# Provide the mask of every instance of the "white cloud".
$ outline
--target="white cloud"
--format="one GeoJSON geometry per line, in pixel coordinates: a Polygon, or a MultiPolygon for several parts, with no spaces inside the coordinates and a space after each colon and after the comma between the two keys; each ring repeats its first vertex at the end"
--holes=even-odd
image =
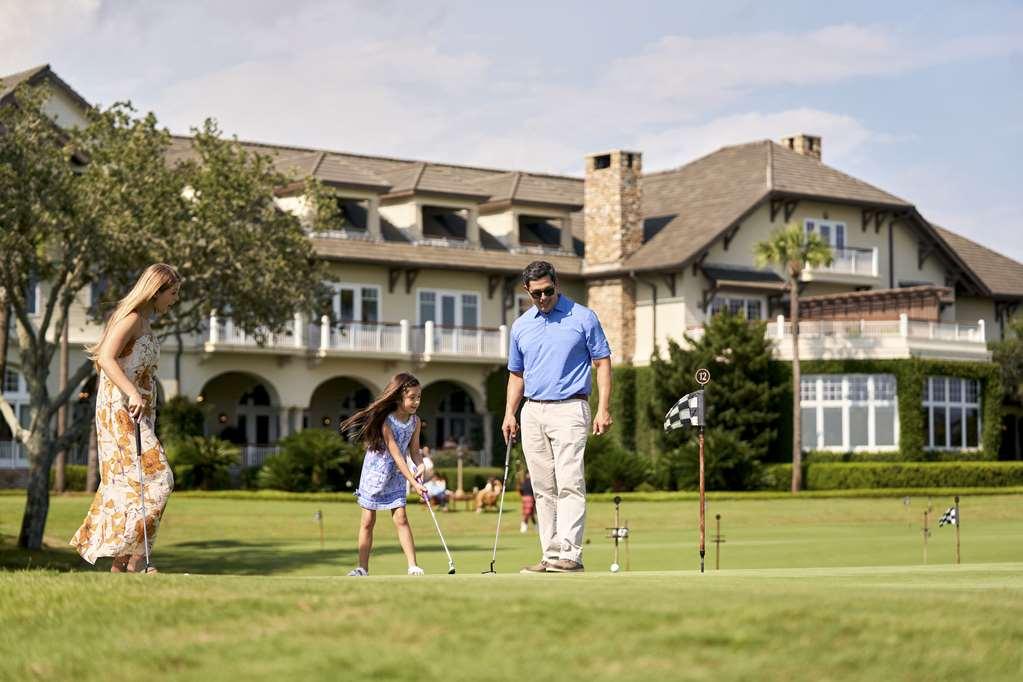
{"type": "Polygon", "coordinates": [[[100,11],[100,0],[34,0],[30,2],[22,0],[0,0],[0,75],[22,70],[50,61],[50,54],[74,33],[93,26],[100,11]]]}
{"type": "Polygon", "coordinates": [[[778,139],[788,134],[807,133],[821,136],[824,160],[830,164],[840,166],[853,157],[869,143],[888,142],[894,139],[892,135],[870,130],[854,117],[810,108],[799,108],[769,113],[753,112],[721,117],[702,124],[677,126],[652,134],[637,136],[635,147],[646,151],[645,167],[662,168],[680,165],[724,146],[762,139],[778,139]]]}

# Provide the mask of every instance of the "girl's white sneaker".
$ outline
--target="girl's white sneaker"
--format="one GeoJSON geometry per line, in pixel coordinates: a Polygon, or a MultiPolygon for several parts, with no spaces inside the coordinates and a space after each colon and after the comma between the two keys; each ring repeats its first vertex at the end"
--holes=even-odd
{"type": "Polygon", "coordinates": [[[347,576],[357,577],[361,577],[368,576],[368,571],[364,568],[360,566],[354,569],[347,574],[347,576]]]}
{"type": "Polygon", "coordinates": [[[407,575],[417,576],[421,576],[425,574],[424,570],[417,566],[410,566],[407,571],[407,575]]]}

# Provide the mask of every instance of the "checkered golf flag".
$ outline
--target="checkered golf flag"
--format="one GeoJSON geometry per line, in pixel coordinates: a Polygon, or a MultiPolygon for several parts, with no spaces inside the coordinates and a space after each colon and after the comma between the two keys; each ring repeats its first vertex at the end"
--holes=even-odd
{"type": "Polygon", "coordinates": [[[701,389],[682,397],[668,412],[665,417],[664,426],[665,431],[681,428],[686,425],[699,426],[704,426],[704,414],[703,399],[704,391],[701,389]]]}
{"type": "Polygon", "coordinates": [[[947,524],[952,525],[957,525],[957,521],[956,508],[953,506],[948,509],[940,518],[938,522],[939,527],[947,524]]]}

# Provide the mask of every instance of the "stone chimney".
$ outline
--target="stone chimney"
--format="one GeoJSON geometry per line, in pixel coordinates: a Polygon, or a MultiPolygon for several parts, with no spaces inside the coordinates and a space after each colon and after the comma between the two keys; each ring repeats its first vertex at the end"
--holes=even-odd
{"type": "Polygon", "coordinates": [[[611,345],[613,362],[632,362],[635,346],[635,282],[627,275],[620,274],[620,268],[628,257],[640,248],[643,239],[642,196],[640,184],[642,157],[641,153],[617,150],[587,156],[584,189],[585,253],[585,273],[599,276],[587,280],[587,304],[598,316],[611,345]],[[600,272],[608,272],[608,277],[599,277],[600,272]]]}
{"type": "Polygon", "coordinates": [[[799,134],[781,138],[780,144],[800,154],[812,157],[818,160],[822,159],[821,141],[821,137],[813,135],[805,134],[799,134]]]}

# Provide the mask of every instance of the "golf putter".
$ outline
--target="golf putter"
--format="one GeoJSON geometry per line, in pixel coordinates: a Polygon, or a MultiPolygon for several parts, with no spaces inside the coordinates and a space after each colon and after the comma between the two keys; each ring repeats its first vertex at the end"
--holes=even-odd
{"type": "MultiPolygon", "coordinates": [[[[452,575],[456,573],[454,562],[446,543],[428,495],[422,498],[423,499],[429,511],[448,560],[448,574],[452,575]]],[[[414,463],[410,465],[414,475],[416,472],[416,468],[414,463]]]]}
{"type": "Polygon", "coordinates": [[[142,510],[142,525],[143,529],[146,573],[151,573],[149,548],[148,541],[147,518],[144,496],[144,487],[142,467],[141,432],[141,426],[139,421],[135,421],[135,440],[137,455],[137,465],[140,487],[139,491],[140,495],[142,510]]]}
{"type": "Polygon", "coordinates": [[[482,572],[483,574],[496,575],[495,565],[501,519],[503,512],[504,499],[507,485],[507,479],[509,467],[510,455],[515,439],[513,434],[509,439],[507,444],[502,487],[499,509],[491,562],[489,570],[482,572]]]}

